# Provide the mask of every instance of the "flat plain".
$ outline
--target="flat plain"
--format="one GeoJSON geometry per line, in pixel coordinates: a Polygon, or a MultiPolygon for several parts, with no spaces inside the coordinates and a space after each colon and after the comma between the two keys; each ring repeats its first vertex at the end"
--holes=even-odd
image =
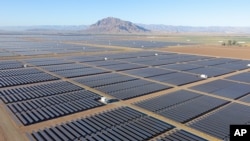
{"type": "Polygon", "coordinates": [[[217,35],[104,35],[50,35],[0,35],[0,120],[0,141],[54,140],[210,140],[214,141],[228,138],[229,124],[245,124],[249,122],[250,104],[247,100],[250,95],[250,83],[238,75],[249,76],[250,53],[249,36],[245,35],[233,35],[227,36],[217,35]],[[245,43],[240,46],[222,46],[220,41],[235,40],[245,43]],[[119,101],[108,104],[100,102],[101,97],[115,98],[119,101]],[[206,79],[200,77],[201,73],[207,75],[206,79]]]}

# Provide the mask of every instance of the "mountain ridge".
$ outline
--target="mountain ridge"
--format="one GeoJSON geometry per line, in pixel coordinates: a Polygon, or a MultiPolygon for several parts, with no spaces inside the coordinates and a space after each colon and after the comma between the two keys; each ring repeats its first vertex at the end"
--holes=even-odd
{"type": "Polygon", "coordinates": [[[204,33],[250,33],[250,27],[245,27],[227,26],[175,26],[171,25],[155,24],[138,24],[138,25],[153,31],[163,32],[178,33],[187,33],[191,32],[204,33]]]}
{"type": "Polygon", "coordinates": [[[129,21],[125,21],[118,18],[111,17],[107,17],[107,18],[102,19],[93,24],[88,27],[85,31],[89,32],[104,33],[144,33],[149,32],[151,31],[147,29],[137,25],[129,21]]]}
{"type": "Polygon", "coordinates": [[[147,24],[133,23],[129,21],[125,21],[117,18],[112,17],[109,17],[102,19],[91,25],[49,25],[27,26],[0,26],[0,30],[1,32],[10,31],[18,31],[39,32],[43,31],[46,32],[52,32],[50,31],[59,32],[64,32],[97,33],[110,33],[114,34],[119,33],[129,33],[127,34],[134,33],[224,33],[233,33],[238,34],[236,33],[243,34],[250,34],[250,26],[248,27],[223,26],[177,26],[173,25],[155,24],[147,24]]]}

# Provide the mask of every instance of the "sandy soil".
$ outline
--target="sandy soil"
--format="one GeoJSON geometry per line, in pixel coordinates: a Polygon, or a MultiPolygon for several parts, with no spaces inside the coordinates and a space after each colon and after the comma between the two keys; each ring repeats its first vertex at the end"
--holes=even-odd
{"type": "Polygon", "coordinates": [[[189,47],[189,46],[187,47],[172,47],[159,49],[159,50],[175,52],[182,53],[195,54],[204,55],[220,57],[238,58],[241,59],[250,59],[250,47],[231,47],[213,46],[195,46],[189,47]]]}
{"type": "Polygon", "coordinates": [[[2,141],[6,141],[7,140],[3,131],[2,127],[0,125],[0,140],[2,141]]]}

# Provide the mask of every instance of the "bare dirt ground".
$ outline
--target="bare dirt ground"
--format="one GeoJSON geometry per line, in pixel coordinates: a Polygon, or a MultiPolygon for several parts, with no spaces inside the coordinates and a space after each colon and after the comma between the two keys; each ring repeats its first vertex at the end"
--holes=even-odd
{"type": "Polygon", "coordinates": [[[211,46],[184,46],[180,47],[172,47],[157,49],[163,51],[168,51],[182,53],[192,54],[203,55],[219,57],[240,58],[238,59],[250,59],[250,47],[233,47],[211,46]]]}
{"type": "Polygon", "coordinates": [[[6,140],[5,135],[1,126],[0,127],[0,139],[1,141],[5,141],[6,140]]]}

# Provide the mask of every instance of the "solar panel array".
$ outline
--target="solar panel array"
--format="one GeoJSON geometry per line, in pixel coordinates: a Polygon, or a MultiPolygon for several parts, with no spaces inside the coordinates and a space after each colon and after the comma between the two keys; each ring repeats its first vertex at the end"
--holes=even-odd
{"type": "Polygon", "coordinates": [[[196,75],[189,74],[185,73],[177,72],[178,73],[173,73],[162,75],[151,77],[148,78],[151,79],[162,82],[164,82],[174,85],[179,86],[195,82],[203,80],[203,79],[196,75]]]}
{"type": "Polygon", "coordinates": [[[227,103],[227,101],[207,96],[203,96],[196,93],[191,92],[187,91],[178,91],[173,93],[165,95],[155,98],[140,102],[136,103],[137,106],[141,107],[161,115],[168,118],[172,119],[181,123],[184,123],[194,119],[199,116],[210,111],[219,107],[227,103]]]}
{"type": "Polygon", "coordinates": [[[23,64],[21,62],[17,61],[1,61],[0,64],[0,70],[14,69],[17,68],[23,68],[23,64]]]}
{"type": "Polygon", "coordinates": [[[44,69],[48,71],[55,72],[59,71],[68,70],[81,69],[88,68],[90,67],[80,64],[75,64],[71,63],[73,64],[67,64],[53,65],[46,66],[42,67],[44,69]]]}
{"type": "Polygon", "coordinates": [[[245,96],[238,100],[248,103],[250,103],[250,95],[246,95],[248,96],[245,96]]]}
{"type": "Polygon", "coordinates": [[[0,88],[5,87],[20,85],[28,84],[33,83],[42,82],[46,81],[57,80],[58,78],[43,72],[36,69],[30,68],[26,69],[22,69],[12,70],[8,70],[0,71],[0,88]]]}
{"type": "Polygon", "coordinates": [[[184,123],[192,120],[201,115],[202,115],[227,103],[227,101],[211,97],[207,96],[202,96],[197,98],[196,98],[186,102],[179,105],[177,105],[168,109],[162,110],[159,114],[165,117],[172,119],[181,123],[184,123]]]}
{"type": "Polygon", "coordinates": [[[224,97],[233,99],[237,99],[248,94],[250,94],[250,85],[248,84],[244,84],[230,81],[224,80],[217,80],[203,84],[192,87],[191,89],[197,90],[203,92],[210,93],[208,94],[216,95],[224,97]]]}
{"type": "Polygon", "coordinates": [[[123,99],[124,100],[140,96],[163,90],[169,89],[172,87],[168,86],[154,83],[149,81],[143,80],[138,79],[138,80],[127,81],[119,83],[112,84],[108,85],[108,84],[104,86],[94,88],[96,89],[110,95],[115,97],[119,99],[123,99]]]}
{"type": "Polygon", "coordinates": [[[175,105],[201,96],[200,94],[188,91],[182,90],[174,92],[167,94],[161,96],[146,100],[135,103],[135,105],[136,105],[143,108],[153,112],[157,112],[163,109],[165,109],[175,105]]]}
{"type": "MultiPolygon", "coordinates": [[[[7,57],[15,56],[19,57],[26,56],[21,60],[0,60],[0,92],[1,106],[6,108],[12,117],[20,123],[19,127],[27,131],[31,140],[147,140],[151,139],[164,140],[207,140],[202,138],[195,132],[199,131],[220,139],[227,138],[229,124],[246,124],[249,120],[250,89],[249,72],[241,71],[249,68],[246,64],[250,64],[248,60],[209,57],[154,51],[140,51],[117,53],[111,53],[105,51],[119,51],[119,49],[114,49],[68,44],[61,42],[53,42],[57,37],[51,35],[50,42],[41,42],[38,46],[35,41],[26,41],[21,38],[12,39],[7,37],[7,42],[0,38],[0,56],[7,57]],[[118,103],[110,104],[105,104],[100,101],[101,97],[106,94],[119,99],[118,103]],[[195,129],[191,131],[175,128],[175,123],[195,129]],[[210,81],[210,77],[216,77],[234,72],[236,74],[210,81]],[[70,54],[55,58],[54,53],[76,53],[77,55],[70,54]],[[208,81],[199,77],[200,73],[208,75],[208,81]],[[94,114],[83,118],[81,115],[90,112],[94,114]],[[52,57],[34,57],[29,55],[46,55],[52,57]],[[77,119],[73,117],[77,112],[82,117],[77,119]],[[91,54],[92,51],[100,51],[103,53],[91,54]],[[192,87],[182,86],[193,82],[192,87]],[[56,120],[56,124],[50,123],[51,118],[56,120]],[[98,107],[100,114],[94,111],[98,107]],[[117,105],[126,105],[129,107],[121,107],[117,105]],[[33,132],[28,128],[35,127],[33,132]],[[196,81],[202,81],[197,86],[196,81]],[[139,96],[143,99],[133,99],[139,96]],[[169,125],[168,121],[174,121],[169,125]],[[43,123],[47,124],[40,128],[43,123]]],[[[131,46],[129,41],[110,41],[110,45],[120,45],[141,48],[143,43],[143,48],[150,48],[154,46],[165,45],[166,42],[153,43],[134,41],[131,46]]],[[[101,44],[106,43],[104,39],[93,40],[93,38],[76,36],[73,38],[61,36],[70,41],[81,39],[87,43],[96,42],[101,44]]]]}
{"type": "Polygon", "coordinates": [[[23,61],[31,64],[37,66],[45,66],[52,65],[65,64],[72,63],[72,61],[70,61],[60,58],[45,58],[47,59],[43,58],[37,58],[39,59],[35,59],[23,60],[23,61]]]}
{"type": "Polygon", "coordinates": [[[234,124],[245,124],[250,121],[249,120],[250,114],[250,110],[249,106],[247,106],[239,104],[234,103],[227,106],[214,113],[207,116],[190,124],[190,127],[197,129],[208,134],[212,135],[221,139],[227,139],[229,135],[229,125],[234,124]]]}
{"type": "Polygon", "coordinates": [[[162,133],[172,129],[174,126],[163,122],[159,120],[132,109],[128,107],[119,107],[121,108],[114,109],[107,111],[91,116],[84,118],[79,119],[69,122],[41,130],[32,132],[32,137],[39,141],[44,140],[147,140],[162,133]]]}
{"type": "Polygon", "coordinates": [[[148,78],[146,77],[150,77],[157,76],[167,74],[176,73],[173,71],[165,70],[157,68],[142,68],[144,69],[139,69],[127,71],[124,72],[126,73],[138,76],[148,78]]]}
{"type": "Polygon", "coordinates": [[[82,77],[78,77],[74,79],[76,81],[80,83],[88,86],[94,88],[103,86],[108,85],[121,83],[123,82],[137,80],[137,78],[132,77],[128,76],[115,73],[105,73],[107,74],[93,75],[95,76],[82,77]]]}
{"type": "Polygon", "coordinates": [[[119,99],[123,99],[123,100],[148,94],[159,91],[164,90],[171,88],[170,86],[163,85],[154,83],[149,81],[143,80],[137,78],[131,77],[124,75],[112,73],[107,73],[109,74],[98,75],[86,77],[79,78],[73,79],[76,81],[80,83],[96,89],[119,99]]]}
{"type": "Polygon", "coordinates": [[[66,70],[62,70],[54,72],[55,74],[65,77],[69,78],[82,76],[86,76],[100,74],[107,73],[111,71],[107,71],[102,69],[93,68],[87,67],[89,68],[82,68],[74,69],[66,70]]]}
{"type": "Polygon", "coordinates": [[[228,77],[225,79],[237,81],[241,82],[250,83],[250,72],[244,72],[246,73],[242,73],[228,77]]]}
{"type": "Polygon", "coordinates": [[[88,91],[80,90],[81,91],[77,91],[66,93],[64,93],[59,95],[46,97],[45,98],[33,99],[28,101],[18,102],[12,103],[7,105],[23,124],[26,125],[32,124],[43,121],[48,120],[55,118],[82,111],[96,107],[103,105],[103,104],[99,102],[100,96],[88,91]]]}
{"type": "Polygon", "coordinates": [[[42,42],[30,41],[22,40],[16,41],[18,40],[14,41],[0,41],[1,43],[0,49],[2,48],[5,50],[3,51],[0,50],[0,56],[6,57],[17,56],[28,56],[43,55],[47,55],[71,53],[77,53],[81,52],[83,53],[88,52],[92,52],[101,51],[99,52],[106,51],[113,51],[117,49],[104,48],[103,46],[102,48],[98,47],[82,45],[75,45],[71,44],[63,43],[60,41],[56,41],[56,40],[49,42],[42,42]]]}
{"type": "Polygon", "coordinates": [[[213,77],[222,75],[227,74],[232,72],[234,71],[230,70],[218,68],[204,67],[206,68],[199,68],[186,71],[191,73],[198,74],[205,74],[209,77],[213,77]]]}
{"type": "Polygon", "coordinates": [[[92,92],[83,89],[70,83],[61,81],[57,81],[55,82],[19,88],[9,89],[4,90],[0,91],[0,95],[2,100],[6,103],[9,108],[17,117],[24,125],[28,125],[47,120],[82,111],[103,105],[100,101],[99,103],[100,96],[92,92]]]}
{"type": "Polygon", "coordinates": [[[133,40],[112,40],[112,37],[109,41],[105,40],[97,41],[93,42],[96,44],[106,45],[117,46],[125,47],[138,48],[144,48],[149,49],[154,48],[158,48],[171,46],[186,45],[190,45],[190,43],[182,42],[175,42],[159,41],[149,41],[133,40]]]}
{"type": "Polygon", "coordinates": [[[202,138],[186,131],[184,130],[179,130],[175,131],[167,135],[163,136],[156,140],[159,141],[209,141],[207,140],[202,138]]]}

